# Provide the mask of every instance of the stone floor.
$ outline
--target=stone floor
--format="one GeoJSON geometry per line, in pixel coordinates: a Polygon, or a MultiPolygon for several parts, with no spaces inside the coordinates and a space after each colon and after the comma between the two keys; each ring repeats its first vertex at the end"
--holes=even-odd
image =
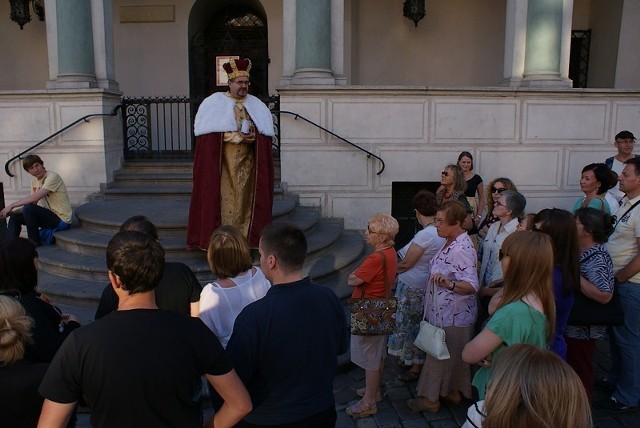
{"type": "MultiPolygon", "coordinates": [[[[415,397],[416,381],[406,384],[396,379],[397,374],[403,370],[398,364],[396,358],[390,357],[387,361],[383,378],[383,401],[378,404],[378,413],[374,416],[357,419],[350,418],[344,411],[347,406],[355,402],[357,398],[355,392],[357,388],[364,386],[364,370],[354,367],[346,368],[335,377],[334,386],[338,416],[337,428],[380,428],[405,427],[409,428],[422,427],[438,428],[451,427],[459,427],[464,423],[467,409],[473,402],[465,401],[457,406],[443,404],[439,413],[434,414],[426,413],[416,413],[406,406],[407,399],[415,397]]],[[[629,427],[640,427],[640,411],[616,415],[611,415],[593,408],[593,416],[596,427],[606,428],[629,427]]],[[[598,349],[596,355],[596,378],[603,378],[609,357],[608,343],[603,342],[598,344],[598,349]]],[[[608,396],[605,391],[597,389],[594,393],[594,401],[608,396]]]]}
{"type": "MultiPolygon", "coordinates": [[[[387,361],[382,382],[383,394],[383,401],[378,404],[378,413],[373,416],[358,419],[354,419],[345,414],[344,409],[358,399],[355,392],[357,388],[364,386],[364,370],[352,365],[346,365],[340,369],[334,380],[334,391],[336,399],[337,421],[336,428],[391,428],[402,427],[409,428],[428,427],[432,428],[459,427],[464,422],[467,408],[473,401],[465,401],[457,406],[443,404],[439,413],[435,414],[414,412],[406,406],[407,399],[415,397],[416,382],[406,383],[399,381],[396,376],[403,369],[398,366],[397,359],[390,357],[387,361]]],[[[596,428],[640,427],[640,411],[615,415],[608,414],[593,408],[593,415],[596,428]]],[[[596,378],[602,378],[609,359],[608,343],[603,342],[598,344],[598,349],[596,355],[596,378]]],[[[78,428],[90,428],[89,413],[79,413],[78,418],[78,428]]],[[[606,392],[596,388],[594,395],[594,401],[607,396],[606,392]]],[[[206,409],[205,416],[211,415],[211,409],[206,409]]]]}

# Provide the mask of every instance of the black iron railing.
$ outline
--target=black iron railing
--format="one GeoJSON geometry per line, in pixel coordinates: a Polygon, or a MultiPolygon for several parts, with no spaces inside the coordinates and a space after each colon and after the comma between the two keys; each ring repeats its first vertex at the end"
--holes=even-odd
{"type": "Polygon", "coordinates": [[[381,167],[376,174],[379,175],[384,171],[385,167],[385,163],[382,158],[372,153],[350,141],[333,132],[314,122],[294,112],[286,111],[279,111],[278,114],[286,114],[294,116],[294,119],[300,119],[318,128],[340,140],[363,152],[367,154],[367,158],[373,157],[380,161],[381,167]]]}
{"type": "Polygon", "coordinates": [[[113,116],[117,115],[121,105],[117,105],[111,113],[104,113],[90,114],[82,117],[64,127],[25,150],[8,160],[5,164],[5,171],[9,177],[14,177],[14,174],[11,173],[9,169],[10,164],[16,160],[21,159],[23,155],[27,154],[36,148],[49,141],[81,122],[89,122],[90,119],[96,117],[113,116]]]}
{"type": "MultiPolygon", "coordinates": [[[[125,159],[161,159],[192,158],[195,139],[193,132],[193,122],[198,108],[203,99],[196,99],[183,96],[170,96],[166,97],[142,97],[138,98],[128,97],[123,98],[123,133],[124,145],[123,149],[125,159]]],[[[262,101],[274,112],[273,118],[277,136],[273,139],[273,151],[274,157],[279,158],[279,144],[280,138],[279,117],[277,113],[279,106],[279,98],[276,94],[262,101]]]]}
{"type": "MultiPolygon", "coordinates": [[[[167,97],[126,97],[122,99],[123,113],[123,125],[124,155],[125,159],[156,158],[191,158],[192,154],[193,130],[192,124],[194,115],[192,105],[197,101],[183,96],[171,96],[167,97]]],[[[197,100],[198,105],[202,100],[197,100]]]]}
{"type": "MultiPolygon", "coordinates": [[[[194,99],[183,96],[170,96],[166,97],[123,98],[123,119],[124,153],[125,159],[155,159],[178,158],[192,158],[195,139],[193,133],[193,120],[202,99],[194,99]]],[[[320,125],[294,112],[280,110],[279,95],[273,95],[263,100],[272,113],[276,134],[273,140],[272,150],[275,159],[280,157],[280,139],[281,135],[280,118],[281,114],[293,115],[295,120],[300,119],[365,153],[368,158],[372,157],[378,160],[381,164],[378,175],[386,168],[383,159],[320,125]]]]}

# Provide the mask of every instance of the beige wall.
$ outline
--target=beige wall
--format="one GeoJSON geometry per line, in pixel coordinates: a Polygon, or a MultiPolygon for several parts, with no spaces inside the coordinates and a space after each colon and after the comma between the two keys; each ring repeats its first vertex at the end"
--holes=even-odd
{"type": "MultiPolygon", "coordinates": [[[[373,85],[492,86],[501,84],[504,55],[505,0],[449,0],[445,2],[427,1],[427,16],[415,27],[411,21],[402,16],[403,0],[345,0],[345,72],[349,84],[373,85]]],[[[113,0],[113,13],[115,56],[115,77],[125,95],[152,95],[189,94],[188,40],[188,18],[195,0],[113,0]],[[144,5],[170,5],[175,7],[176,21],[167,23],[120,23],[120,6],[140,6],[144,5]]],[[[616,74],[619,40],[619,31],[624,0],[574,0],[573,29],[593,29],[589,78],[589,87],[640,87],[640,56],[636,55],[635,62],[624,64],[631,72],[616,74]]],[[[34,18],[23,30],[9,20],[9,3],[0,0],[0,90],[23,90],[44,89],[48,78],[48,68],[45,23],[34,18]]],[[[269,35],[269,92],[274,93],[282,77],[283,57],[282,0],[260,0],[267,15],[269,35]]],[[[635,49],[636,17],[629,17],[628,30],[634,33],[622,38],[621,47],[631,53],[635,49]]],[[[629,9],[638,0],[627,0],[627,10],[638,16],[637,7],[629,9]]]]}
{"type": "Polygon", "coordinates": [[[504,58],[505,0],[487,0],[480,2],[473,0],[428,1],[426,16],[414,28],[414,23],[402,15],[403,0],[353,0],[353,20],[358,22],[354,29],[353,74],[350,84],[373,85],[495,86],[501,84],[504,58]]]}
{"type": "Polygon", "coordinates": [[[177,2],[173,0],[113,0],[113,11],[115,66],[115,78],[125,96],[188,95],[189,90],[187,25],[190,8],[193,1],[177,2]],[[146,5],[175,5],[175,22],[151,23],[120,23],[121,6],[144,6],[146,5]]]}
{"type": "Polygon", "coordinates": [[[46,39],[46,29],[45,22],[39,21],[37,17],[32,14],[32,20],[24,26],[23,30],[9,18],[10,14],[9,1],[0,1],[0,59],[0,90],[21,90],[44,89],[48,78],[48,65],[46,39]]]}
{"type": "Polygon", "coordinates": [[[588,82],[588,87],[599,88],[610,88],[614,87],[620,25],[623,0],[593,0],[591,3],[590,18],[590,27],[592,31],[592,36],[588,82]]]}
{"type": "Polygon", "coordinates": [[[498,176],[510,177],[527,199],[527,212],[534,212],[547,207],[570,209],[581,194],[579,186],[580,171],[585,164],[603,161],[615,152],[611,142],[618,131],[625,128],[639,134],[640,91],[582,90],[549,91],[517,88],[487,89],[439,89],[364,87],[360,86],[321,91],[311,87],[283,89],[281,96],[282,109],[295,112],[321,125],[382,158],[387,166],[379,176],[380,162],[292,116],[282,116],[281,165],[282,180],[288,191],[298,195],[301,205],[321,207],[323,216],[342,218],[347,229],[363,229],[370,214],[381,211],[390,212],[392,184],[399,181],[439,181],[442,167],[455,161],[461,150],[469,150],[475,158],[475,170],[487,182],[498,176]]]}
{"type": "MultiPolygon", "coordinates": [[[[116,79],[119,83],[121,91],[127,96],[189,95],[189,49],[188,31],[189,15],[195,1],[179,2],[172,0],[114,0],[114,32],[116,79]],[[175,22],[155,23],[120,23],[121,6],[175,5],[175,22]]],[[[273,94],[282,74],[282,9],[281,0],[262,0],[262,4],[267,15],[270,63],[269,68],[269,91],[273,94]]]]}

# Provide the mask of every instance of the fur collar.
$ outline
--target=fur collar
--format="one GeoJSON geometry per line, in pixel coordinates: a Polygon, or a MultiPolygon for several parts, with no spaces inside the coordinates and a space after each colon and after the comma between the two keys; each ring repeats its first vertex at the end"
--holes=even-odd
{"type": "MultiPolygon", "coordinates": [[[[206,98],[200,106],[196,115],[194,123],[194,132],[195,136],[203,135],[208,133],[217,132],[238,131],[233,109],[235,104],[234,99],[221,92],[217,92],[206,98]]],[[[273,123],[273,119],[270,111],[265,104],[256,97],[248,94],[243,103],[246,110],[250,116],[260,134],[271,137],[275,137],[275,131],[273,123]]]]}

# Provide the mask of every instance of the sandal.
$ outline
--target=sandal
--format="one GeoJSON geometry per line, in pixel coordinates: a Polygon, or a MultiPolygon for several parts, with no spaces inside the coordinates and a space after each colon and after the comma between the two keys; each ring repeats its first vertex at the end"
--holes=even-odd
{"type": "Polygon", "coordinates": [[[446,396],[442,396],[439,398],[443,401],[453,405],[459,405],[462,400],[462,396],[459,390],[451,390],[446,396]]]}
{"type": "Polygon", "coordinates": [[[410,382],[414,381],[418,379],[420,375],[420,373],[416,373],[409,370],[403,373],[399,373],[397,376],[398,379],[404,382],[410,382]]]}
{"type": "MultiPolygon", "coordinates": [[[[356,390],[356,394],[360,397],[364,397],[366,389],[364,387],[356,390]]],[[[377,402],[379,402],[383,400],[382,394],[380,390],[379,389],[376,393],[376,397],[375,398],[377,402]]]]}
{"type": "Polygon", "coordinates": [[[424,398],[419,398],[415,399],[409,399],[406,404],[412,410],[420,413],[424,412],[437,413],[440,411],[440,405],[439,401],[432,402],[424,398]]]}
{"type": "Polygon", "coordinates": [[[370,404],[366,404],[363,400],[359,400],[356,404],[346,408],[347,415],[358,418],[359,417],[363,417],[373,415],[377,413],[377,406],[375,402],[370,404]]]}

